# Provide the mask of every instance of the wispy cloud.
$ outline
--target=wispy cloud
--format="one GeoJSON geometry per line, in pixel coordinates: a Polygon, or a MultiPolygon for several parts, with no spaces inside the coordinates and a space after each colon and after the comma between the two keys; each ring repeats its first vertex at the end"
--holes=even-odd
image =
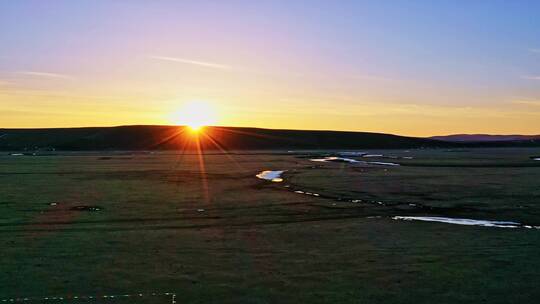
{"type": "Polygon", "coordinates": [[[72,79],[72,77],[68,75],[62,74],[45,72],[29,71],[18,71],[17,74],[35,77],[51,78],[62,79],[72,79]]]}
{"type": "Polygon", "coordinates": [[[540,100],[514,100],[510,102],[513,104],[524,105],[531,106],[540,107],[540,100]]]}
{"type": "Polygon", "coordinates": [[[531,52],[534,53],[539,53],[540,55],[540,48],[531,48],[527,50],[531,52]]]}
{"type": "Polygon", "coordinates": [[[175,62],[179,63],[195,65],[209,68],[220,69],[229,69],[233,68],[231,66],[215,63],[200,61],[193,60],[182,58],[173,57],[159,56],[150,56],[150,58],[158,60],[175,62]]]}
{"type": "Polygon", "coordinates": [[[526,76],[521,76],[522,79],[533,80],[540,80],[540,76],[532,75],[524,75],[526,76]]]}
{"type": "Polygon", "coordinates": [[[392,78],[376,75],[365,74],[363,75],[358,75],[350,76],[350,78],[353,78],[367,80],[380,80],[384,81],[393,80],[392,78]]]}

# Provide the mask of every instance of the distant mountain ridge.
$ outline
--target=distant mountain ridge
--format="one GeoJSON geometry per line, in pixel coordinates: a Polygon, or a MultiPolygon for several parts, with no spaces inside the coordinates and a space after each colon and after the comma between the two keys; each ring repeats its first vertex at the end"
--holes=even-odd
{"type": "Polygon", "coordinates": [[[455,134],[453,135],[442,136],[438,136],[428,137],[431,139],[453,142],[500,142],[517,141],[521,141],[540,140],[540,135],[501,135],[479,134],[455,134]]]}
{"type": "Polygon", "coordinates": [[[362,149],[388,149],[433,148],[486,147],[497,146],[540,146],[540,140],[524,141],[457,142],[427,138],[410,137],[379,133],[339,131],[294,130],[229,127],[207,127],[197,136],[186,127],[178,126],[168,126],[134,125],[135,126],[35,129],[0,129],[0,151],[62,151],[141,150],[194,150],[198,149],[227,151],[238,150],[271,150],[362,149]]]}

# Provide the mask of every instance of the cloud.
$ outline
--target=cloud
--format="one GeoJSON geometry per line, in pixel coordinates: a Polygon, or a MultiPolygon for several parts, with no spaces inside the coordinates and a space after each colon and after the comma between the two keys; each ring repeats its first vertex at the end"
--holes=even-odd
{"type": "Polygon", "coordinates": [[[532,75],[528,75],[520,77],[523,79],[532,80],[540,80],[540,76],[532,75]]]}
{"type": "Polygon", "coordinates": [[[514,100],[510,102],[513,104],[523,105],[532,106],[536,106],[540,107],[540,100],[514,100]]]}
{"type": "Polygon", "coordinates": [[[382,76],[365,74],[363,75],[357,75],[349,76],[349,78],[357,79],[372,80],[378,80],[385,81],[394,80],[391,78],[382,76]]]}
{"type": "Polygon", "coordinates": [[[18,71],[17,74],[35,77],[51,78],[60,79],[72,79],[72,77],[71,76],[62,74],[45,72],[29,71],[18,71]]]}
{"type": "Polygon", "coordinates": [[[218,69],[231,69],[232,67],[226,65],[208,62],[199,61],[182,58],[171,57],[159,56],[150,56],[150,58],[158,60],[175,62],[194,65],[211,68],[218,69]]]}
{"type": "Polygon", "coordinates": [[[527,50],[531,52],[534,53],[540,53],[540,49],[536,48],[531,48],[527,50]]]}

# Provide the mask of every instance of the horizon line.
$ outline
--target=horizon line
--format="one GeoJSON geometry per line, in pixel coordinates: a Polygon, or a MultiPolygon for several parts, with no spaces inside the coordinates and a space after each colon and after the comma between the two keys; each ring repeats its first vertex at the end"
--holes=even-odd
{"type": "MultiPolygon", "coordinates": [[[[484,135],[491,136],[540,136],[540,133],[536,134],[527,134],[511,133],[507,134],[493,133],[448,133],[440,135],[419,136],[405,135],[393,133],[388,133],[372,131],[346,130],[326,129],[306,129],[284,128],[251,127],[239,126],[207,125],[202,127],[217,128],[259,129],[266,130],[298,131],[308,131],[331,132],[358,133],[363,133],[384,134],[404,137],[421,138],[426,138],[452,136],[480,136],[484,135]]],[[[185,128],[189,125],[178,125],[156,124],[128,124],[126,125],[91,126],[54,127],[0,127],[0,130],[32,130],[55,129],[79,129],[102,128],[140,127],[181,127],[185,128]]]]}

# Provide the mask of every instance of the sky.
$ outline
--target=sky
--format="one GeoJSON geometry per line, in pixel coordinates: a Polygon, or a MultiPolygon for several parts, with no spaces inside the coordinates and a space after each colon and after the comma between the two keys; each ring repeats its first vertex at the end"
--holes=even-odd
{"type": "Polygon", "coordinates": [[[247,1],[105,1],[20,0],[0,2],[0,128],[103,126],[143,124],[184,124],[189,115],[184,109],[199,102],[212,111],[214,125],[296,129],[343,130],[378,132],[417,136],[443,135],[457,133],[540,134],[540,1],[454,1],[402,1],[396,0],[352,1],[247,1]]]}

